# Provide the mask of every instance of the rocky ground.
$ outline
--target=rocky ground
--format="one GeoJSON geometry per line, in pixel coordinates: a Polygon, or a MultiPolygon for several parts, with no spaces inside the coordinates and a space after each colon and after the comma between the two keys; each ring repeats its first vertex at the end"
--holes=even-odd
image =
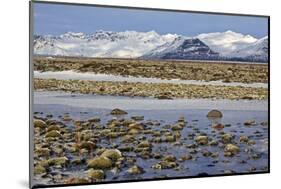
{"type": "MultiPolygon", "coordinates": [[[[35,112],[34,122],[34,176],[36,185],[53,184],[75,184],[101,182],[108,180],[118,180],[122,179],[129,180],[140,179],[148,172],[155,172],[162,178],[171,176],[167,171],[172,170],[178,172],[182,171],[185,175],[202,176],[209,175],[205,172],[195,174],[189,171],[189,167],[202,161],[208,162],[208,170],[213,170],[215,174],[231,174],[235,173],[235,167],[247,167],[241,172],[261,172],[268,171],[267,163],[262,164],[252,163],[260,160],[265,154],[253,147],[259,140],[267,137],[266,134],[268,127],[266,120],[260,123],[254,120],[245,120],[244,123],[237,123],[237,125],[225,124],[215,122],[205,128],[198,125],[198,120],[188,120],[184,117],[180,117],[172,124],[166,124],[158,120],[147,120],[142,115],[137,115],[127,118],[121,117],[129,113],[120,109],[115,109],[107,114],[111,117],[107,122],[103,124],[100,117],[95,117],[85,120],[74,120],[68,112],[59,116],[59,119],[54,118],[52,114],[45,114],[41,112],[35,112]],[[233,164],[233,169],[226,169],[225,166],[233,164]],[[220,164],[224,165],[220,168],[215,168],[220,164]],[[250,134],[243,133],[248,129],[250,134]],[[210,130],[211,134],[207,134],[207,130],[210,130]],[[174,151],[171,149],[178,149],[174,151]]],[[[214,109],[207,114],[208,119],[213,119],[222,117],[223,113],[214,109]]]]}
{"type": "MultiPolygon", "coordinates": [[[[147,119],[142,112],[138,115],[131,115],[131,112],[119,109],[107,110],[106,115],[85,117],[96,112],[71,112],[69,107],[62,111],[56,109],[56,104],[47,104],[49,108],[34,112],[34,181],[35,185],[74,184],[128,180],[163,178],[178,176],[206,176],[210,174],[224,174],[262,172],[268,172],[268,151],[266,142],[268,138],[268,123],[264,112],[259,112],[254,120],[242,120],[239,115],[239,122],[228,115],[230,123],[213,121],[222,117],[224,112],[216,111],[211,111],[203,118],[201,114],[199,120],[183,116],[175,117],[176,120],[169,120],[147,119]]],[[[149,77],[165,79],[173,79],[196,80],[251,83],[255,82],[268,83],[268,65],[230,64],[215,63],[209,64],[195,62],[134,60],[112,59],[76,58],[51,58],[35,57],[34,62],[34,70],[41,71],[56,71],[73,70],[79,72],[91,72],[126,76],[149,77]]],[[[174,99],[178,98],[189,99],[226,99],[237,100],[241,99],[252,100],[268,100],[268,89],[237,86],[225,86],[159,83],[140,83],[99,81],[66,80],[46,79],[34,79],[34,90],[61,91],[73,93],[136,97],[149,97],[159,99],[174,99]]],[[[90,101],[96,95],[91,95],[90,101]]]]}
{"type": "Polygon", "coordinates": [[[256,88],[233,86],[223,86],[201,85],[184,84],[154,83],[138,83],[120,82],[98,81],[65,80],[47,79],[34,79],[34,86],[35,90],[63,91],[70,92],[74,92],[86,94],[113,95],[117,96],[144,97],[151,97],[161,99],[186,98],[186,99],[199,98],[224,99],[228,99],[235,100],[239,99],[256,100],[262,100],[267,99],[268,95],[268,89],[264,88],[256,88]]]}
{"type": "Polygon", "coordinates": [[[263,64],[250,64],[216,63],[188,62],[171,60],[167,61],[128,59],[123,59],[89,58],[54,58],[34,57],[34,70],[41,71],[55,71],[74,70],[80,72],[88,72],[109,74],[126,76],[130,76],[167,79],[197,80],[214,81],[222,80],[224,82],[234,82],[251,83],[255,82],[264,83],[268,83],[268,66],[263,64]]]}

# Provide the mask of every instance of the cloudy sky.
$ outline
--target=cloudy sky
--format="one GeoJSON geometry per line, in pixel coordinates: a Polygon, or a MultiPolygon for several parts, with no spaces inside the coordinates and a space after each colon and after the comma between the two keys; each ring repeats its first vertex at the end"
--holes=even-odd
{"type": "Polygon", "coordinates": [[[266,36],[268,31],[267,18],[263,17],[237,16],[221,15],[194,13],[173,12],[149,10],[123,9],[121,8],[110,8],[87,6],[70,5],[54,4],[34,3],[34,33],[41,35],[59,35],[68,31],[75,32],[82,32],[88,34],[94,33],[96,30],[117,31],[135,30],[144,32],[153,30],[161,34],[172,33],[181,34],[187,36],[194,36],[201,33],[216,32],[223,32],[229,30],[245,34],[249,34],[258,38],[266,36]]]}

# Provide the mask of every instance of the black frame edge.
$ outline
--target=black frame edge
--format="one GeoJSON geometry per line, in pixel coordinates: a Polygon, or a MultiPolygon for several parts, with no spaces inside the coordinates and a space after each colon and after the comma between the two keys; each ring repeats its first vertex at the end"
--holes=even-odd
{"type": "Polygon", "coordinates": [[[33,32],[34,34],[33,27],[33,13],[34,15],[33,8],[33,1],[29,1],[29,188],[33,188],[33,159],[34,161],[33,148],[33,32]]]}

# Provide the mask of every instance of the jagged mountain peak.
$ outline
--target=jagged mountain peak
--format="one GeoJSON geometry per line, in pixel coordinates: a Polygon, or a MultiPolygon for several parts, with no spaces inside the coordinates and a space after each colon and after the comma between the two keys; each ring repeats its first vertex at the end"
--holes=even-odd
{"type": "Polygon", "coordinates": [[[218,54],[210,49],[207,45],[203,43],[200,39],[196,38],[187,38],[182,36],[178,36],[178,37],[174,39],[174,41],[165,44],[144,55],[142,58],[147,58],[168,59],[207,59],[211,57],[215,58],[218,54]]]}

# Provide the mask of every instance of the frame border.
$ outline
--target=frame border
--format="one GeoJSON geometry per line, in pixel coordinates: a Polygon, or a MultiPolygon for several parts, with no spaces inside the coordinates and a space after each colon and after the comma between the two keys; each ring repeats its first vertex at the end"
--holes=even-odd
{"type": "Polygon", "coordinates": [[[153,181],[160,181],[181,179],[202,178],[222,177],[229,176],[253,175],[262,174],[269,174],[271,169],[270,164],[270,114],[270,68],[271,70],[270,61],[270,16],[268,15],[243,14],[237,13],[215,12],[202,11],[182,10],[172,9],[156,8],[140,7],[109,5],[82,3],[62,2],[50,1],[30,0],[29,3],[29,188],[33,189],[36,188],[50,188],[57,187],[80,186],[85,186],[105,184],[132,183],[136,182],[153,181]],[[34,3],[47,4],[62,5],[85,6],[91,7],[112,8],[124,9],[139,10],[154,11],[175,12],[205,14],[219,15],[238,16],[256,17],[267,18],[268,22],[268,72],[268,136],[268,170],[251,173],[250,172],[242,173],[221,174],[201,176],[184,176],[178,177],[156,178],[147,179],[129,180],[125,180],[107,181],[94,183],[66,184],[42,185],[33,185],[33,150],[34,146],[33,141],[33,101],[34,94],[33,81],[33,55],[34,57],[33,48],[33,37],[34,29],[33,18],[34,14],[33,5],[34,3]]]}
{"type": "Polygon", "coordinates": [[[34,178],[33,174],[34,166],[34,143],[33,138],[34,140],[34,136],[33,127],[34,129],[33,123],[33,119],[34,115],[33,108],[34,101],[33,99],[34,95],[33,80],[34,82],[33,75],[33,49],[33,35],[34,31],[33,24],[33,18],[34,12],[33,7],[33,3],[31,0],[29,3],[29,188],[33,188],[33,182],[34,178]]]}

